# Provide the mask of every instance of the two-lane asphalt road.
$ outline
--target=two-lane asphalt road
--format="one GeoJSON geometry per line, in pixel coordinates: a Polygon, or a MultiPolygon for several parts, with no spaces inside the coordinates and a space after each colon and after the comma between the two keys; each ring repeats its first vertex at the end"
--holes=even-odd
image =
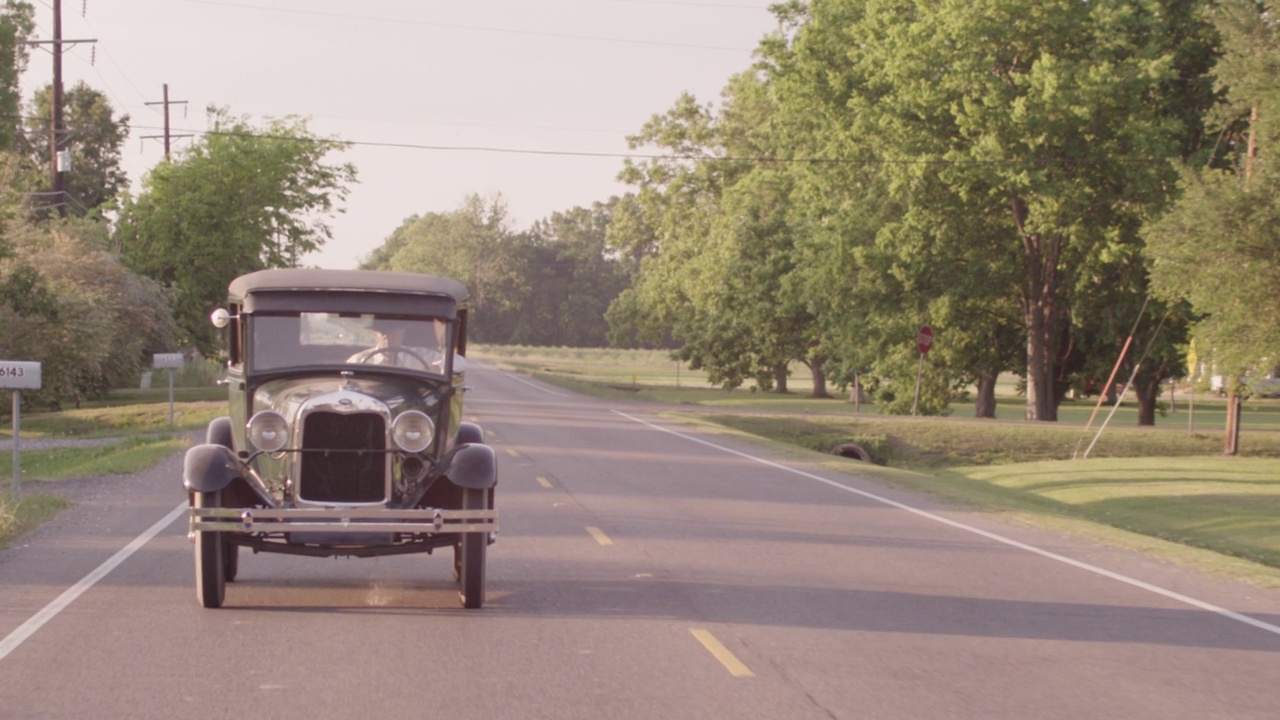
{"type": "Polygon", "coordinates": [[[186,538],[179,456],[142,476],[101,480],[101,489],[15,548],[0,553],[0,718],[212,717],[683,718],[1280,718],[1280,594],[1218,579],[1118,550],[948,507],[846,474],[811,470],[740,440],[665,420],[640,406],[597,402],[472,362],[467,415],[483,424],[500,458],[501,537],[489,553],[489,602],[479,612],[459,609],[447,556],[341,560],[246,554],[222,610],[202,610],[194,598],[191,547],[186,538]]]}

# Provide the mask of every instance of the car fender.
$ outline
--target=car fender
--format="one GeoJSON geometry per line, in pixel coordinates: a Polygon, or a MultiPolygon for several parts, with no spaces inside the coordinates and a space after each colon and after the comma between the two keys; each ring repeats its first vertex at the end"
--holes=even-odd
{"type": "Polygon", "coordinates": [[[185,455],[183,473],[183,483],[188,492],[216,492],[224,489],[236,479],[244,475],[241,463],[236,455],[230,448],[217,444],[202,444],[190,448],[185,455]]]}
{"type": "Polygon", "coordinates": [[[210,444],[221,445],[230,448],[232,447],[232,423],[230,417],[223,416],[216,418],[209,424],[206,434],[206,443],[210,444]]]}
{"type": "Polygon", "coordinates": [[[496,486],[497,476],[496,454],[490,446],[476,443],[457,445],[447,456],[443,464],[442,474],[455,486],[473,489],[488,489],[496,486]]]}
{"type": "Polygon", "coordinates": [[[460,422],[456,437],[456,444],[460,445],[465,444],[480,443],[484,443],[484,432],[481,426],[477,424],[469,422],[460,422]]]}

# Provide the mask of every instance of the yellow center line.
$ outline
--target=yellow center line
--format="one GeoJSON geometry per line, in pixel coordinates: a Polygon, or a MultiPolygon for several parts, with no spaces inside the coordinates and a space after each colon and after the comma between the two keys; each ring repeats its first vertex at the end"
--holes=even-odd
{"type": "Polygon", "coordinates": [[[598,528],[589,526],[585,530],[602,546],[610,546],[614,544],[612,540],[602,531],[598,528]]]}
{"type": "Polygon", "coordinates": [[[544,488],[548,489],[552,489],[553,487],[552,483],[546,478],[539,475],[536,479],[539,484],[544,488]]]}
{"type": "Polygon", "coordinates": [[[717,639],[709,631],[702,629],[691,629],[691,634],[735,677],[754,677],[754,673],[739,660],[717,639]]]}
{"type": "Polygon", "coordinates": [[[504,449],[508,455],[514,458],[518,458],[519,456],[516,450],[509,448],[504,449]]]}

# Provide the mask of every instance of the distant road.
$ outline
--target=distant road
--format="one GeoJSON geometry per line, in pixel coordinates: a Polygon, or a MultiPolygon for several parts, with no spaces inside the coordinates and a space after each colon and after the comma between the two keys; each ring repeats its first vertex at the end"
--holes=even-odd
{"type": "Polygon", "coordinates": [[[481,611],[460,610],[447,556],[344,560],[245,555],[222,610],[202,610],[195,600],[185,518],[164,522],[183,502],[180,455],[137,477],[112,478],[33,536],[0,554],[0,718],[485,718],[490,719],[875,718],[1275,720],[1280,714],[1280,594],[1201,574],[1121,550],[951,507],[847,474],[805,468],[746,442],[666,420],[645,406],[596,401],[472,362],[467,414],[485,427],[500,459],[501,537],[489,553],[489,603],[481,611]]]}

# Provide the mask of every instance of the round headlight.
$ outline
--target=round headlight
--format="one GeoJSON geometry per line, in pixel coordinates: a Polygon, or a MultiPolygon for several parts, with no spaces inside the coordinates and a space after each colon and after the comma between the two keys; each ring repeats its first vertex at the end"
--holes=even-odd
{"type": "Polygon", "coordinates": [[[415,453],[425,451],[433,443],[435,427],[433,422],[426,414],[415,410],[402,413],[393,421],[391,431],[393,441],[397,447],[407,452],[415,453]]]}
{"type": "Polygon", "coordinates": [[[284,447],[288,441],[289,429],[287,421],[280,413],[268,409],[257,413],[251,418],[248,424],[247,431],[249,442],[255,447],[264,452],[274,452],[284,447]]]}

